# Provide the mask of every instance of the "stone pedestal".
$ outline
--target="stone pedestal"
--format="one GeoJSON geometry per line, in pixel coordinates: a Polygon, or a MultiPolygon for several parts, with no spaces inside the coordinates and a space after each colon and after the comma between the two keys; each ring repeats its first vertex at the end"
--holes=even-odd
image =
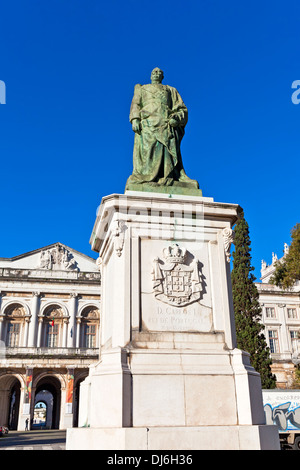
{"type": "Polygon", "coordinates": [[[278,428],[265,424],[260,378],[259,374],[251,367],[248,353],[236,349],[236,344],[230,273],[230,245],[232,241],[232,226],[237,218],[238,205],[217,203],[211,198],[135,192],[104,197],[100,206],[90,242],[93,250],[99,252],[102,297],[100,362],[91,368],[89,376],[81,387],[79,425],[88,427],[67,430],[67,449],[188,449],[279,449],[278,428]]]}

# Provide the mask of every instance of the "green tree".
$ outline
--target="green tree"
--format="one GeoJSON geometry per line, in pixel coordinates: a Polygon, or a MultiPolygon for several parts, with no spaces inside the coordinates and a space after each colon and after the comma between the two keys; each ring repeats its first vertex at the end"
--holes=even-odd
{"type": "Polygon", "coordinates": [[[284,289],[288,289],[294,285],[296,281],[300,279],[300,223],[298,223],[291,229],[291,237],[292,239],[289,251],[283,258],[282,260],[278,260],[275,264],[275,271],[273,275],[269,282],[275,285],[284,289]]]}
{"type": "Polygon", "coordinates": [[[249,227],[244,217],[243,209],[240,214],[234,230],[235,240],[235,251],[233,251],[232,287],[237,339],[237,347],[249,353],[251,364],[260,375],[263,388],[275,388],[276,384],[276,377],[272,374],[271,369],[272,361],[270,357],[270,352],[263,332],[264,326],[261,322],[261,314],[262,310],[258,301],[259,297],[258,291],[254,281],[256,279],[252,272],[254,269],[251,265],[251,243],[249,233],[249,227]]]}

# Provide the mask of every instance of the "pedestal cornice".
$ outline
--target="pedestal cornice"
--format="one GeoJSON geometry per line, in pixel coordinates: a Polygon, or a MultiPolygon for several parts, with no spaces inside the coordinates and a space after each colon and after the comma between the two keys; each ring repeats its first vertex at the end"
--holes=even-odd
{"type": "Polygon", "coordinates": [[[124,221],[131,220],[134,215],[141,213],[149,217],[152,215],[164,216],[167,214],[172,217],[187,219],[195,219],[197,214],[201,214],[201,219],[210,219],[219,220],[221,224],[226,220],[227,224],[222,227],[228,226],[228,222],[232,225],[237,221],[238,214],[241,209],[238,204],[215,202],[213,198],[191,196],[160,194],[162,193],[150,193],[134,191],[128,191],[124,194],[113,194],[103,197],[97,212],[97,216],[90,239],[91,249],[99,253],[102,242],[108,236],[107,230],[115,213],[121,214],[124,221]]]}

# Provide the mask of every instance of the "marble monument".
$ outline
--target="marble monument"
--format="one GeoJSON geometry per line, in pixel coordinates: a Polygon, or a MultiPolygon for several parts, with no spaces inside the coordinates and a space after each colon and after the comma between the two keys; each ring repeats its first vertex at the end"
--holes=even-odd
{"type": "Polygon", "coordinates": [[[265,424],[260,377],[251,365],[249,354],[236,348],[236,343],[230,269],[230,247],[233,240],[233,227],[239,215],[238,204],[219,203],[208,197],[203,197],[197,182],[187,177],[183,169],[180,151],[180,142],[187,119],[187,111],[177,91],[161,84],[163,74],[158,68],[152,72],[152,85],[136,87],[130,117],[135,136],[133,172],[126,185],[125,194],[112,194],[102,198],[90,240],[92,249],[99,253],[98,263],[101,275],[100,361],[90,368],[89,376],[81,385],[81,407],[79,411],[79,428],[67,429],[67,449],[163,450],[226,449],[280,449],[277,427],[265,424]]]}

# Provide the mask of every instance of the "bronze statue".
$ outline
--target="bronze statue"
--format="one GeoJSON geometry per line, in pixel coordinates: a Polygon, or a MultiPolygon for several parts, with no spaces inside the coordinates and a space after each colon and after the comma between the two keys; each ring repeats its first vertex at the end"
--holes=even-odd
{"type": "Polygon", "coordinates": [[[198,182],[189,178],[184,171],[180,149],[180,145],[185,131],[184,129],[188,119],[188,111],[177,90],[173,87],[161,84],[164,77],[162,70],[155,68],[151,74],[151,84],[142,85],[136,84],[129,117],[135,135],[133,155],[133,174],[127,179],[126,189],[154,191],[163,186],[173,186],[179,189],[173,192],[184,194],[186,189],[195,189],[198,196],[200,194],[198,182]]]}

